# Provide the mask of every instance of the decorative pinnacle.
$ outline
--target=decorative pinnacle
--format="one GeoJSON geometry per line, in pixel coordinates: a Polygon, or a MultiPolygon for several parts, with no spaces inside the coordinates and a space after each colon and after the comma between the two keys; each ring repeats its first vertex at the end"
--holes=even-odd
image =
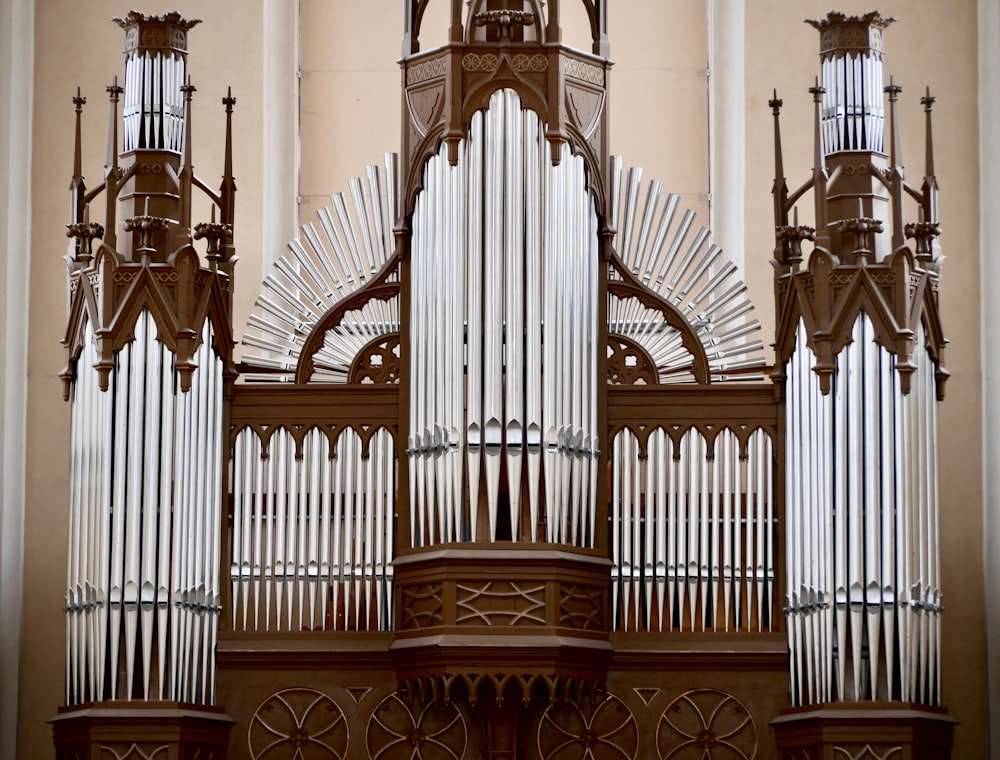
{"type": "Polygon", "coordinates": [[[207,257],[213,264],[221,258],[221,254],[220,250],[222,241],[232,234],[232,225],[214,221],[216,207],[212,206],[212,221],[207,223],[203,222],[196,225],[194,229],[194,240],[204,239],[208,240],[207,257]]]}
{"type": "Polygon", "coordinates": [[[890,84],[884,87],[884,91],[889,97],[890,102],[896,102],[900,93],[902,92],[902,87],[894,83],[894,76],[890,75],[890,84]]]}
{"type": "Polygon", "coordinates": [[[773,91],[773,98],[768,101],[768,104],[772,111],[775,116],[779,115],[781,107],[783,106],[783,100],[779,99],[776,92],[776,88],[773,91]]]}
{"type": "Polygon", "coordinates": [[[825,94],[826,90],[825,88],[819,85],[819,80],[817,76],[814,82],[814,86],[809,88],[808,92],[809,92],[813,95],[813,99],[815,103],[819,103],[822,95],[825,94]]]}
{"type": "Polygon", "coordinates": [[[862,266],[868,261],[868,257],[872,254],[872,233],[883,233],[883,224],[881,220],[863,216],[841,220],[837,223],[842,229],[854,235],[855,239],[855,247],[853,251],[857,264],[862,266]]]}
{"type": "Polygon", "coordinates": [[[802,244],[803,240],[815,241],[815,228],[798,224],[798,211],[795,207],[793,217],[793,225],[776,226],[776,236],[779,242],[789,242],[788,261],[794,271],[798,271],[799,265],[803,259],[802,244]]]}
{"type": "Polygon", "coordinates": [[[149,200],[147,196],[143,214],[131,217],[125,219],[125,231],[140,231],[140,245],[136,250],[145,259],[156,250],[152,245],[152,237],[155,233],[166,229],[168,225],[165,218],[148,215],[149,200]]]}
{"type": "Polygon", "coordinates": [[[806,19],[805,23],[809,24],[815,28],[821,30],[829,26],[846,24],[865,24],[874,26],[880,29],[884,29],[897,20],[893,17],[883,17],[879,11],[872,11],[860,16],[848,16],[841,12],[833,11],[828,13],[827,18],[819,20],[806,19]]]}
{"type": "Polygon", "coordinates": [[[72,102],[73,102],[76,108],[76,113],[79,114],[82,112],[82,106],[87,103],[86,97],[82,96],[80,88],[78,85],[76,95],[72,98],[72,102]]]}
{"type": "Polygon", "coordinates": [[[97,222],[92,223],[88,222],[85,217],[85,221],[79,223],[68,225],[66,235],[77,240],[82,244],[79,247],[78,259],[87,266],[92,258],[92,240],[96,238],[103,239],[105,231],[103,226],[97,222]]]}
{"type": "Polygon", "coordinates": [[[115,74],[112,84],[105,88],[109,95],[109,100],[116,103],[118,102],[120,96],[124,90],[118,83],[118,78],[115,74]]]}
{"type": "Polygon", "coordinates": [[[231,115],[233,107],[236,103],[236,98],[232,96],[231,87],[227,87],[227,95],[222,99],[222,103],[226,108],[226,113],[231,115]]]}
{"type": "Polygon", "coordinates": [[[193,94],[198,89],[193,85],[191,84],[191,80],[190,76],[188,76],[185,83],[179,88],[181,92],[185,95],[186,100],[190,101],[193,94]]]}
{"type": "Polygon", "coordinates": [[[911,238],[915,240],[916,246],[915,254],[918,261],[930,261],[932,257],[932,245],[934,238],[940,235],[940,224],[936,222],[920,221],[918,222],[905,224],[904,233],[907,238],[911,238]]]}
{"type": "Polygon", "coordinates": [[[926,94],[921,98],[920,102],[924,107],[926,112],[930,113],[932,110],[932,105],[935,103],[936,99],[933,95],[932,97],[929,86],[926,86],[926,94]]]}

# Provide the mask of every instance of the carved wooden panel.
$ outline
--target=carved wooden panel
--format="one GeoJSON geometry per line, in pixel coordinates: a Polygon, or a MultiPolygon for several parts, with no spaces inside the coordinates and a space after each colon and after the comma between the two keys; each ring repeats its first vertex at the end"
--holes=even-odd
{"type": "Polygon", "coordinates": [[[408,91],[407,100],[413,124],[422,136],[426,135],[436,124],[440,118],[444,107],[445,93],[443,83],[435,83],[408,91]]]}
{"type": "Polygon", "coordinates": [[[545,583],[520,583],[504,581],[485,581],[457,584],[457,602],[456,623],[462,625],[513,626],[545,625],[545,583]]]}
{"type": "Polygon", "coordinates": [[[834,746],[833,751],[834,760],[897,760],[903,756],[903,747],[899,745],[884,745],[878,744],[874,746],[870,744],[854,745],[834,746]]]}
{"type": "Polygon", "coordinates": [[[278,691],[259,706],[252,719],[248,731],[248,744],[252,760],[277,760],[286,758],[300,760],[346,760],[349,741],[349,727],[343,711],[330,697],[314,689],[295,688],[278,691]]]}
{"type": "Polygon", "coordinates": [[[424,703],[403,700],[394,694],[385,698],[372,713],[367,726],[366,743],[371,760],[461,760],[465,755],[468,738],[468,733],[465,719],[453,703],[440,701],[431,701],[424,703]]]}
{"type": "Polygon", "coordinates": [[[443,625],[443,585],[438,582],[404,587],[401,590],[402,603],[401,612],[401,628],[406,629],[419,628],[443,625]]]}
{"type": "Polygon", "coordinates": [[[560,601],[558,625],[574,629],[599,631],[604,629],[604,592],[601,588],[589,586],[567,584],[560,586],[560,601]]]}
{"type": "Polygon", "coordinates": [[[754,720],[746,706],[730,693],[714,689],[693,689],[682,694],[672,701],[661,715],[656,732],[656,746],[661,760],[718,760],[727,759],[754,760],[757,753],[757,735],[754,720]]]}
{"type": "Polygon", "coordinates": [[[166,760],[170,750],[169,745],[156,743],[135,743],[123,742],[107,745],[101,745],[100,752],[101,760],[166,760]]]}
{"type": "Polygon", "coordinates": [[[547,708],[540,720],[537,735],[538,756],[543,760],[591,760],[595,757],[622,760],[633,760],[637,755],[639,743],[639,731],[635,716],[621,700],[613,695],[604,700],[595,703],[585,700],[579,704],[567,701],[556,702],[547,708]]]}
{"type": "Polygon", "coordinates": [[[193,747],[189,746],[184,748],[182,756],[182,760],[219,760],[225,756],[224,752],[219,749],[200,747],[193,747]]]}
{"type": "Polygon", "coordinates": [[[659,381],[655,364],[643,347],[631,339],[618,335],[608,335],[607,383],[614,385],[656,385],[659,381]]]}
{"type": "Polygon", "coordinates": [[[400,340],[398,332],[376,338],[362,348],[352,363],[349,374],[349,383],[376,384],[398,384],[400,377],[400,364],[399,360],[400,340]]]}

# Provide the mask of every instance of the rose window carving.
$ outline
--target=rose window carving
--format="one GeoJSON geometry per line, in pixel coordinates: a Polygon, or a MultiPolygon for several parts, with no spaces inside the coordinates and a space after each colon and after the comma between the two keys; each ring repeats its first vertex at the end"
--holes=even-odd
{"type": "Polygon", "coordinates": [[[581,706],[571,702],[558,702],[548,707],[540,720],[538,732],[538,743],[539,755],[544,760],[634,760],[638,749],[638,727],[634,716],[625,704],[615,696],[611,696],[593,706],[581,706]]]}
{"type": "Polygon", "coordinates": [[[252,718],[248,734],[249,751],[253,760],[346,760],[348,745],[348,726],[343,711],[330,697],[316,690],[301,688],[294,688],[277,692],[260,705],[252,718]]]}
{"type": "Polygon", "coordinates": [[[367,746],[371,760],[461,760],[465,754],[467,739],[467,729],[463,716],[453,704],[436,701],[421,705],[406,702],[394,694],[385,698],[374,711],[369,721],[367,732],[367,746]]]}
{"type": "Polygon", "coordinates": [[[673,700],[661,716],[656,734],[657,748],[661,760],[755,760],[757,748],[756,728],[753,719],[745,705],[729,693],[712,689],[696,689],[687,692],[673,700]]]}

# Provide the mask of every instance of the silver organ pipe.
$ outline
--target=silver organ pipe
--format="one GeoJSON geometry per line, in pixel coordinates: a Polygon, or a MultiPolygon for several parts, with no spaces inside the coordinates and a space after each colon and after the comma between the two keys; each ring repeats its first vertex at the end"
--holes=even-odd
{"type": "Polygon", "coordinates": [[[409,450],[413,500],[412,537],[415,546],[474,539],[538,540],[544,520],[547,542],[593,545],[597,439],[596,389],[592,376],[596,368],[597,217],[586,185],[582,160],[565,147],[560,166],[548,164],[541,123],[512,90],[495,93],[488,110],[474,115],[456,167],[449,167],[444,149],[426,165],[424,187],[415,204],[411,257],[412,391],[409,450]],[[468,508],[462,491],[463,449],[468,475],[468,508]],[[456,402],[465,381],[468,416],[456,402]]]}
{"type": "Polygon", "coordinates": [[[181,87],[185,82],[186,61],[180,53],[164,48],[151,52],[138,47],[127,52],[125,64],[125,84],[123,96],[124,152],[144,149],[183,152],[185,108],[184,97],[181,87]]]}
{"type": "Polygon", "coordinates": [[[222,362],[215,356],[210,326],[205,327],[190,391],[182,394],[177,387],[171,354],[157,338],[157,326],[147,311],[136,322],[135,339],[116,354],[109,392],[101,392],[92,365],[96,362],[91,328],[79,360],[72,411],[70,554],[67,602],[67,705],[103,699],[176,699],[207,704],[214,700],[213,663],[219,606],[218,570],[222,484],[219,452],[222,402],[222,362]]]}
{"type": "MultiPolygon", "coordinates": [[[[855,36],[849,41],[832,35],[824,39],[819,84],[823,89],[820,107],[820,140],[826,156],[841,152],[884,152],[883,59],[881,36],[885,23],[877,21],[867,26],[864,37],[855,36]]],[[[826,22],[809,22],[818,28],[826,28],[826,22]]]]}
{"type": "MultiPolygon", "coordinates": [[[[384,167],[367,166],[364,179],[354,179],[349,184],[350,201],[341,194],[331,195],[331,205],[320,210],[317,224],[303,224],[301,239],[289,243],[289,254],[276,262],[274,270],[267,276],[242,343],[251,349],[244,357],[249,363],[285,371],[276,378],[291,381],[302,348],[316,322],[342,299],[365,285],[390,259],[394,251],[391,213],[395,207],[396,155],[386,154],[384,167]]],[[[373,338],[398,331],[398,298],[388,302],[374,301],[346,314],[313,358],[315,369],[313,379],[320,381],[346,382],[349,367],[357,354],[373,338]]],[[[259,377],[251,373],[246,378],[275,380],[274,374],[259,377]]]]}
{"type": "MultiPolygon", "coordinates": [[[[938,705],[940,696],[938,640],[941,606],[937,552],[936,409],[934,362],[922,351],[909,395],[902,395],[893,356],[875,342],[871,320],[862,312],[855,323],[852,342],[839,354],[832,392],[823,397],[807,350],[805,329],[800,323],[796,350],[789,363],[787,394],[787,493],[788,497],[787,602],[793,705],[832,701],[895,700],[938,705]]],[[[924,346],[924,327],[918,330],[917,345],[924,346]]]]}
{"type": "Polygon", "coordinates": [[[757,428],[741,440],[733,430],[723,428],[710,446],[701,431],[690,427],[677,441],[659,427],[651,432],[644,444],[627,428],[616,434],[612,445],[611,520],[612,600],[616,629],[647,631],[766,631],[774,628],[771,612],[774,579],[773,442],[765,431],[757,428]]]}
{"type": "MultiPolygon", "coordinates": [[[[103,634],[109,613],[110,591],[110,566],[102,558],[107,556],[111,539],[109,514],[105,506],[108,502],[112,456],[110,441],[112,408],[107,395],[99,390],[96,372],[80,372],[74,387],[74,404],[71,425],[71,447],[69,549],[66,619],[67,642],[66,704],[105,699],[104,674],[108,659],[107,640],[103,634]]],[[[92,328],[88,325],[84,348],[79,359],[80,365],[89,369],[96,360],[92,328]]]]}
{"type": "Polygon", "coordinates": [[[315,427],[298,437],[284,427],[274,430],[263,441],[259,431],[250,427],[240,430],[235,439],[232,467],[233,511],[229,565],[233,629],[238,631],[387,630],[392,622],[392,529],[396,483],[395,443],[387,429],[378,429],[369,439],[367,452],[359,435],[352,429],[341,430],[332,445],[327,434],[315,427]]]}
{"type": "MultiPolygon", "coordinates": [[[[662,183],[652,180],[643,189],[641,169],[632,167],[623,173],[619,157],[613,157],[611,200],[616,233],[612,243],[623,264],[645,285],[676,306],[692,326],[705,349],[711,370],[718,379],[726,379],[725,371],[763,367],[762,341],[753,339],[760,330],[759,322],[751,316],[752,306],[734,263],[726,260],[721,249],[711,243],[708,229],[694,227],[695,213],[689,210],[678,213],[679,196],[668,194],[661,203],[662,183]]],[[[635,340],[646,349],[658,369],[660,383],[691,382],[690,355],[682,343],[680,333],[666,325],[660,313],[644,306],[636,299],[622,300],[613,295],[608,300],[609,331],[635,340]]]]}

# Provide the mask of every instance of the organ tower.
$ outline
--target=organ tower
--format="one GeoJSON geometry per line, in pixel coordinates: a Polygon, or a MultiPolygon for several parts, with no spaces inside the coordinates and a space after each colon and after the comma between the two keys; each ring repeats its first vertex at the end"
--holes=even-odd
{"type": "Polygon", "coordinates": [[[940,634],[942,610],[938,540],[937,409],[947,378],[938,296],[941,262],[931,124],[932,97],[929,91],[919,100],[926,114],[926,145],[923,176],[913,184],[905,178],[897,110],[902,88],[883,74],[883,33],[894,20],[873,12],[860,17],[833,13],[811,24],[820,32],[820,74],[811,90],[815,111],[813,172],[801,188],[790,193],[785,183],[778,126],[781,100],[773,99],[776,155],[775,208],[776,380],[784,385],[786,496],[786,617],[789,637],[790,703],[794,709],[776,724],[779,748],[803,752],[830,746],[830,731],[845,731],[872,743],[884,731],[902,731],[896,738],[917,753],[941,751],[947,718],[934,708],[941,706],[940,634]],[[814,227],[799,224],[798,204],[811,192],[814,227]],[[847,709],[874,706],[849,718],[847,709]]]}

